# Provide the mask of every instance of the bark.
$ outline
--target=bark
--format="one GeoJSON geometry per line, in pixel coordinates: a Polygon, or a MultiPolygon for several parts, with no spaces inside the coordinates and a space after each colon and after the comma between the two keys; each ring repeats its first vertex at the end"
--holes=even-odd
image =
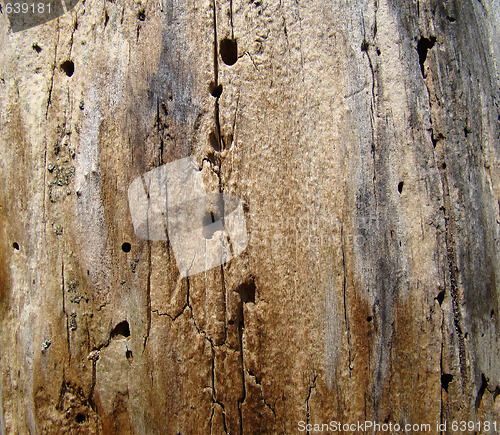
{"type": "Polygon", "coordinates": [[[373,422],[399,424],[437,424],[456,420],[500,422],[499,263],[500,187],[500,0],[115,0],[84,0],[58,19],[14,33],[3,8],[0,18],[0,299],[1,433],[298,433],[305,424],[373,422]],[[153,169],[192,155],[208,190],[241,198],[249,241],[245,251],[225,264],[188,277],[181,275],[170,240],[143,240],[135,234],[127,192],[132,182],[153,169]]]}

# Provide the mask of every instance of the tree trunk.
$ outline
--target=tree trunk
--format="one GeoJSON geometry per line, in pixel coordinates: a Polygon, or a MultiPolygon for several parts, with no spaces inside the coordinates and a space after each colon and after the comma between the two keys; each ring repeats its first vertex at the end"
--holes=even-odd
{"type": "MultiPolygon", "coordinates": [[[[409,432],[405,424],[431,424],[431,432],[453,432],[453,421],[467,421],[481,434],[500,429],[500,301],[500,123],[500,0],[84,0],[58,18],[20,31],[4,7],[0,19],[0,206],[1,430],[5,433],[57,433],[218,434],[315,432],[318,426],[372,422],[409,432]],[[191,273],[178,252],[191,235],[176,232],[147,179],[189,159],[193,177],[209,192],[238,198],[244,232],[241,253],[230,245],[232,256],[191,273]],[[160,205],[155,220],[167,226],[154,238],[150,213],[157,199],[160,205]],[[145,188],[140,199],[134,200],[134,183],[145,188]],[[142,213],[142,229],[133,220],[142,213]]],[[[204,225],[230,222],[225,210],[204,225]]],[[[191,196],[194,184],[187,183],[179,199],[191,196]]],[[[371,433],[373,428],[367,425],[354,430],[371,433]]]]}

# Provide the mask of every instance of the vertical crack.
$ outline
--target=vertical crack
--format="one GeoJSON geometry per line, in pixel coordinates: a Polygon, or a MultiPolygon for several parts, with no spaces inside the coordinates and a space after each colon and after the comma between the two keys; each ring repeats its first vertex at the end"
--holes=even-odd
{"type": "Polygon", "coordinates": [[[466,357],[465,339],[463,329],[463,321],[460,306],[461,305],[458,285],[459,279],[459,273],[457,263],[456,245],[454,237],[455,231],[453,220],[451,213],[452,208],[449,189],[449,184],[446,169],[446,164],[444,161],[444,156],[440,156],[438,159],[439,172],[441,176],[441,182],[443,191],[444,203],[443,211],[445,223],[445,240],[449,273],[450,277],[450,293],[452,301],[452,307],[454,324],[458,340],[460,369],[462,377],[462,386],[465,392],[468,379],[468,373],[466,357]]]}
{"type": "Polygon", "coordinates": [[[44,236],[46,236],[47,230],[47,217],[46,210],[47,178],[47,137],[45,136],[44,158],[43,173],[44,182],[43,189],[43,219],[45,232],[44,236]]]}
{"type": "MultiPolygon", "coordinates": [[[[223,151],[225,148],[225,144],[221,134],[220,115],[220,108],[219,101],[220,97],[217,97],[215,102],[214,111],[214,115],[216,131],[218,146],[220,151],[223,151]]],[[[220,179],[220,167],[218,173],[220,179]]]]}
{"type": "Polygon", "coordinates": [[[56,406],[56,409],[61,410],[63,409],[64,403],[64,398],[66,391],[67,393],[67,388],[65,376],[65,371],[63,367],[63,373],[61,387],[60,389],[58,402],[56,406]]]}
{"type": "Polygon", "coordinates": [[[216,359],[215,348],[217,346],[207,334],[207,333],[199,328],[197,324],[194,316],[194,312],[190,300],[190,283],[189,276],[186,277],[187,283],[186,305],[190,310],[194,328],[196,329],[197,333],[202,335],[209,343],[211,347],[211,352],[212,356],[211,361],[211,378],[212,402],[213,406],[211,415],[210,420],[210,424],[211,432],[212,434],[212,427],[213,419],[215,411],[215,405],[219,405],[222,409],[222,413],[224,430],[226,434],[228,433],[227,429],[226,416],[225,408],[223,404],[217,400],[216,382],[216,378],[215,357],[216,359]]]}
{"type": "MultiPolygon", "coordinates": [[[[443,140],[445,139],[443,135],[434,131],[432,111],[433,105],[431,91],[427,83],[428,78],[424,74],[423,79],[427,90],[429,103],[431,132],[431,139],[433,147],[433,152],[437,155],[436,159],[437,167],[440,176],[443,195],[443,203],[442,208],[445,226],[445,243],[450,285],[450,293],[452,302],[453,320],[458,342],[459,362],[462,381],[462,387],[465,394],[469,378],[466,357],[466,350],[463,326],[463,322],[459,289],[459,273],[455,239],[456,229],[454,223],[448,177],[443,140]]],[[[427,41],[424,48],[425,54],[419,54],[421,67],[427,58],[428,50],[434,47],[436,39],[434,36],[429,39],[420,38],[427,41]]]]}
{"type": "MultiPolygon", "coordinates": [[[[440,365],[440,375],[442,378],[444,371],[443,363],[444,353],[444,339],[445,335],[444,328],[444,318],[445,318],[443,309],[441,309],[442,316],[441,321],[441,342],[440,365]]],[[[444,422],[444,399],[443,388],[441,388],[440,393],[440,423],[443,424],[444,422]]]]}
{"type": "MultiPolygon", "coordinates": [[[[372,133],[371,149],[373,164],[373,183],[375,204],[377,204],[376,184],[376,152],[375,143],[376,145],[375,134],[377,113],[376,78],[376,72],[370,54],[370,43],[367,41],[364,15],[362,14],[363,37],[363,41],[361,45],[361,51],[366,54],[371,74],[372,81],[371,86],[371,94],[370,115],[371,135],[372,133]]],[[[376,9],[375,11],[375,30],[376,28],[376,9]]]]}
{"type": "Polygon", "coordinates": [[[233,14],[233,0],[230,0],[230,17],[231,35],[231,39],[235,40],[234,39],[234,31],[233,14]]]}
{"type": "Polygon", "coordinates": [[[161,166],[163,163],[164,145],[163,132],[162,123],[160,117],[160,103],[159,98],[157,98],[156,103],[156,122],[157,132],[160,142],[160,149],[159,162],[161,166]]]}
{"type": "Polygon", "coordinates": [[[73,27],[70,39],[70,45],[69,56],[71,59],[71,55],[74,41],[74,35],[78,27],[78,24],[76,16],[73,25],[73,27]]]}
{"type": "Polygon", "coordinates": [[[240,351],[240,361],[242,373],[242,379],[243,393],[242,397],[238,399],[238,407],[239,421],[240,435],[244,434],[243,433],[243,427],[242,404],[245,402],[247,394],[246,389],[246,372],[244,356],[244,342],[243,338],[244,330],[244,313],[243,302],[241,299],[239,304],[238,327],[238,335],[240,351]]]}
{"type": "Polygon", "coordinates": [[[346,327],[348,346],[349,376],[351,377],[352,364],[351,353],[351,339],[349,318],[347,308],[347,276],[345,252],[345,239],[343,221],[341,223],[341,244],[342,258],[343,280],[343,297],[344,319],[346,327]]]}
{"type": "MultiPolygon", "coordinates": [[[[238,96],[236,102],[236,107],[233,120],[232,127],[232,140],[234,144],[234,139],[236,135],[235,131],[236,127],[237,115],[238,115],[240,96],[240,92],[238,89],[238,96]]],[[[228,143],[229,147],[231,147],[232,143],[228,143]]]]}
{"type": "Polygon", "coordinates": [[[374,68],[371,57],[369,53],[369,44],[368,44],[365,39],[362,46],[362,49],[365,53],[367,57],[369,63],[369,67],[371,72],[372,80],[372,84],[371,89],[373,106],[372,107],[372,111],[375,112],[376,92],[375,94],[376,80],[375,70],[374,68]]]}
{"type": "MultiPolygon", "coordinates": [[[[219,73],[218,50],[218,44],[217,21],[217,5],[216,0],[213,0],[212,4],[213,8],[213,33],[214,37],[213,48],[213,57],[214,79],[214,89],[219,88],[219,73]]],[[[217,95],[214,107],[214,111],[215,131],[217,144],[220,151],[224,150],[224,142],[221,135],[220,116],[220,110],[219,103],[220,95],[217,95]]],[[[219,165],[219,172],[218,174],[220,179],[220,172],[221,170],[219,165]]]]}
{"type": "Polygon", "coordinates": [[[224,269],[224,264],[221,264],[220,268],[221,272],[221,290],[223,294],[223,308],[222,306],[223,313],[224,319],[223,317],[224,329],[224,339],[223,337],[224,342],[226,341],[227,333],[227,302],[226,281],[224,269]]]}
{"type": "Polygon", "coordinates": [[[55,46],[54,55],[54,61],[52,69],[51,80],[49,90],[49,95],[48,95],[46,111],[45,117],[46,121],[48,118],[48,114],[49,108],[51,104],[51,100],[54,83],[54,78],[57,62],[57,51],[59,43],[60,31],[59,24],[59,20],[57,20],[57,38],[55,46]]]}
{"type": "Polygon", "coordinates": [[[147,304],[147,328],[146,335],[144,340],[143,349],[143,353],[146,347],[150,332],[151,326],[151,280],[152,266],[151,249],[151,245],[149,240],[147,241],[148,249],[148,265],[147,288],[146,300],[147,304]]]}
{"type": "Polygon", "coordinates": [[[61,277],[62,299],[62,304],[63,312],[65,316],[66,320],[66,336],[68,351],[68,358],[69,364],[71,361],[71,357],[70,334],[70,328],[68,315],[66,311],[65,300],[65,287],[64,264],[64,260],[62,260],[61,271],[61,277]]]}
{"type": "MultiPolygon", "coordinates": [[[[370,51],[370,44],[367,39],[366,32],[364,15],[362,14],[363,37],[363,41],[361,47],[362,52],[364,52],[367,56],[372,77],[372,100],[375,105],[376,97],[375,91],[376,85],[376,80],[375,71],[370,54],[369,49],[370,51]]],[[[377,29],[377,10],[378,6],[375,0],[374,23],[373,37],[375,40],[377,29]]]]}
{"type": "Polygon", "coordinates": [[[92,358],[92,382],[88,398],[88,401],[92,410],[97,413],[96,405],[94,400],[94,396],[96,383],[96,366],[98,358],[98,356],[92,358]]]}
{"type": "Polygon", "coordinates": [[[217,19],[216,14],[217,16],[216,0],[213,0],[212,4],[213,6],[213,20],[214,42],[214,51],[213,55],[214,71],[214,79],[215,87],[219,86],[218,85],[218,48],[217,25],[217,19]]]}
{"type": "MultiPolygon", "coordinates": [[[[310,408],[309,401],[312,393],[312,389],[316,388],[316,383],[317,375],[314,375],[313,381],[312,384],[309,385],[308,395],[306,399],[306,407],[307,415],[306,413],[307,426],[309,426],[310,422],[310,408]]],[[[310,435],[310,431],[308,429],[307,434],[310,435]]]]}

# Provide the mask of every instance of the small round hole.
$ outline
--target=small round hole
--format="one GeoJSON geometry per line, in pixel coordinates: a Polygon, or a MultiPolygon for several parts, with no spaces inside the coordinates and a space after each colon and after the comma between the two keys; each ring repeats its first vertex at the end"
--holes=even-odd
{"type": "Polygon", "coordinates": [[[127,321],[122,321],[112,330],[110,334],[111,338],[120,337],[129,337],[130,335],[130,329],[129,325],[127,321]]]}
{"type": "Polygon", "coordinates": [[[226,65],[232,65],[236,63],[237,59],[237,41],[234,39],[230,39],[226,38],[220,41],[220,54],[223,61],[226,65]]]}
{"type": "Polygon", "coordinates": [[[137,16],[140,21],[145,21],[146,17],[145,12],[146,11],[142,10],[138,12],[137,16]]]}
{"type": "Polygon", "coordinates": [[[216,231],[214,227],[210,228],[209,227],[210,225],[214,223],[216,219],[212,213],[208,213],[203,217],[204,237],[207,239],[211,239],[216,231]]]}
{"type": "Polygon", "coordinates": [[[71,60],[67,60],[60,65],[61,69],[62,70],[63,70],[68,77],[71,77],[73,75],[74,71],[74,64],[71,60]]]}
{"type": "Polygon", "coordinates": [[[18,243],[16,242],[14,242],[13,245],[12,245],[15,250],[19,250],[20,248],[18,243]]]}
{"type": "Polygon", "coordinates": [[[84,414],[80,413],[76,415],[75,419],[77,423],[82,424],[85,422],[86,418],[84,414]]]}
{"type": "Polygon", "coordinates": [[[122,251],[126,253],[130,252],[131,250],[131,244],[127,242],[126,242],[122,244],[122,251]]]}
{"type": "Polygon", "coordinates": [[[372,320],[372,316],[368,316],[367,318],[367,322],[371,322],[372,320]]]}
{"type": "Polygon", "coordinates": [[[220,84],[216,86],[215,85],[212,81],[209,86],[209,90],[212,96],[216,98],[219,98],[221,95],[223,90],[223,86],[220,84]]]}
{"type": "Polygon", "coordinates": [[[403,190],[404,184],[404,183],[402,180],[400,183],[399,181],[398,188],[398,192],[401,194],[403,190]]]}

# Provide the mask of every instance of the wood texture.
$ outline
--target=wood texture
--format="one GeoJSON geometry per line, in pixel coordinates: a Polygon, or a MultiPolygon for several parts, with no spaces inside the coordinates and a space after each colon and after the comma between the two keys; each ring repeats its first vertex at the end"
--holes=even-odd
{"type": "Polygon", "coordinates": [[[455,420],[492,421],[500,417],[499,293],[500,123],[500,4],[498,0],[115,0],[85,0],[57,20],[12,34],[5,13],[0,14],[0,346],[2,429],[5,433],[134,433],[141,434],[298,433],[300,421],[313,424],[366,421],[434,425],[455,420]],[[237,195],[243,200],[249,240],[245,252],[224,266],[181,279],[169,241],[144,241],[135,236],[126,193],[133,180],[158,166],[193,155],[209,190],[237,195]]]}

